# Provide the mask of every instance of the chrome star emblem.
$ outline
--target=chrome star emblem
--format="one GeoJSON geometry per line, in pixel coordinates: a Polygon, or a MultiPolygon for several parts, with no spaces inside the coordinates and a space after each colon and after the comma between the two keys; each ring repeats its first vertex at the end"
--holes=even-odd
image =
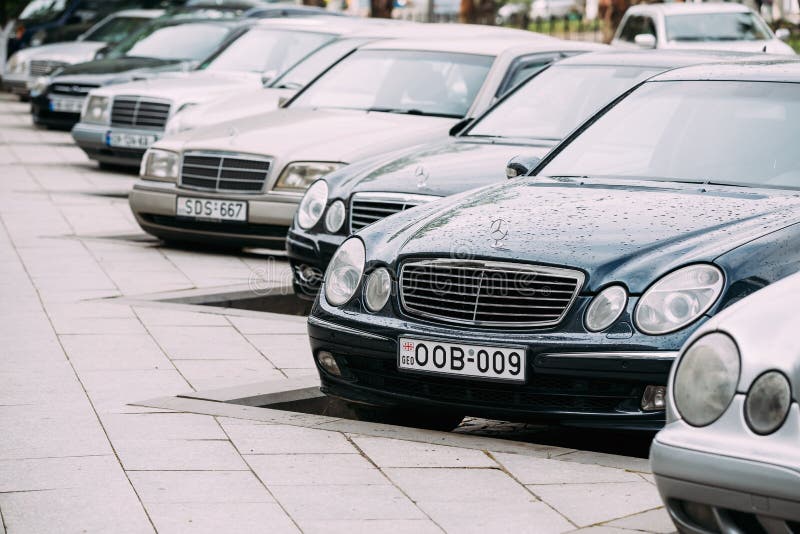
{"type": "Polygon", "coordinates": [[[414,175],[417,181],[417,188],[421,189],[427,187],[427,182],[429,178],[429,174],[425,167],[420,165],[415,168],[414,175]]]}
{"type": "Polygon", "coordinates": [[[504,249],[503,242],[507,237],[509,233],[508,222],[500,217],[492,221],[490,228],[490,240],[494,242],[490,246],[496,249],[504,249]]]}

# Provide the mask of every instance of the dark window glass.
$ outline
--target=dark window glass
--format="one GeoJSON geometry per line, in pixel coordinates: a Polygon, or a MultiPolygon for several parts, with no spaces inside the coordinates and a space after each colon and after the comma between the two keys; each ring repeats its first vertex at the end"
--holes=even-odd
{"type": "Polygon", "coordinates": [[[767,40],[771,38],[770,32],[764,23],[752,13],[717,13],[697,15],[674,15],[666,17],[665,22],[667,39],[671,41],[687,42],[704,41],[740,41],[767,40]]]}
{"type": "Polygon", "coordinates": [[[656,29],[653,21],[649,16],[633,15],[628,17],[624,27],[620,33],[619,40],[634,43],[636,35],[645,34],[656,36],[656,29]]]}

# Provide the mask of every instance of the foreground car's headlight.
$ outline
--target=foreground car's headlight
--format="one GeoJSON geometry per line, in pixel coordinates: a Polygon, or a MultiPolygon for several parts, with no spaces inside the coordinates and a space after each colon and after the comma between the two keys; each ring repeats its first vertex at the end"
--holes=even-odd
{"type": "Polygon", "coordinates": [[[141,177],[145,179],[171,182],[175,182],[179,176],[180,159],[179,154],[164,150],[151,148],[146,153],[142,161],[140,172],[141,177]]]}
{"type": "Polygon", "coordinates": [[[734,397],[740,374],[740,357],[738,349],[733,340],[726,334],[716,332],[704,336],[695,341],[685,352],[679,362],[673,385],[674,400],[678,411],[685,421],[694,426],[708,426],[723,414],[734,397]]]}
{"type": "Polygon", "coordinates": [[[598,332],[604,330],[613,324],[617,320],[624,310],[628,301],[626,289],[618,285],[614,285],[606,288],[598,294],[594,298],[587,309],[585,317],[585,324],[588,330],[594,332],[598,332]]]}
{"type": "Polygon", "coordinates": [[[350,238],[342,244],[333,257],[326,272],[324,283],[326,300],[333,306],[340,306],[349,301],[358,289],[364,269],[365,261],[365,248],[360,238],[350,238]]]}
{"type": "Polygon", "coordinates": [[[346,210],[344,203],[340,199],[331,204],[327,211],[325,218],[325,227],[328,232],[335,233],[341,229],[344,223],[346,210]]]}
{"type": "Polygon", "coordinates": [[[634,314],[637,328],[646,334],[657,335],[673,332],[682,328],[693,322],[710,309],[722,291],[724,278],[721,269],[709,264],[698,264],[679,269],[663,277],[648,289],[640,299],[634,314]]]}
{"type": "Polygon", "coordinates": [[[391,276],[386,268],[381,267],[369,274],[365,283],[364,294],[364,298],[367,309],[373,312],[380,311],[386,304],[390,295],[391,289],[391,276]]]}
{"type": "Polygon", "coordinates": [[[110,98],[102,96],[90,95],[87,100],[81,119],[82,122],[94,124],[110,124],[110,98]]]}
{"type": "Polygon", "coordinates": [[[754,381],[747,395],[745,403],[745,415],[748,425],[754,432],[764,435],[772,433],[782,425],[788,413],[791,403],[791,387],[786,377],[778,371],[770,371],[763,374],[754,381]]]}
{"type": "Polygon", "coordinates": [[[284,170],[277,181],[273,189],[301,191],[306,190],[314,181],[323,176],[342,166],[340,163],[326,162],[297,162],[288,165],[284,170]]]}
{"type": "Polygon", "coordinates": [[[298,208],[297,217],[298,223],[300,227],[307,230],[310,229],[318,223],[325,209],[328,196],[328,186],[325,181],[321,180],[313,184],[307,191],[302,199],[298,208]]]}

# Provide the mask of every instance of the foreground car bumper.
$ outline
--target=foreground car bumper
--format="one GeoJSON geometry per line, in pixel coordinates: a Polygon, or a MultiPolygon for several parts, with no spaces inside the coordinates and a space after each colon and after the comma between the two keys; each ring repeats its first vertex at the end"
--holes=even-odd
{"type": "Polygon", "coordinates": [[[72,130],[72,136],[76,143],[87,155],[91,159],[107,164],[138,168],[147,147],[141,147],[119,146],[113,145],[111,140],[113,135],[120,134],[136,139],[142,139],[147,138],[151,144],[163,136],[163,131],[157,130],[122,128],[112,126],[87,124],[80,122],[72,130]]]}
{"type": "Polygon", "coordinates": [[[141,180],[135,185],[129,196],[129,203],[139,225],[147,232],[163,239],[213,244],[238,247],[247,246],[284,249],[287,231],[300,199],[287,198],[278,200],[266,196],[248,195],[223,195],[207,192],[180,189],[174,184],[141,180]],[[195,219],[177,216],[176,209],[178,196],[206,199],[218,199],[245,201],[248,205],[248,220],[244,222],[233,222],[195,219]]]}
{"type": "Polygon", "coordinates": [[[55,111],[51,110],[50,105],[50,101],[47,95],[40,95],[31,99],[31,110],[33,117],[33,122],[38,125],[58,129],[69,130],[80,121],[80,113],[74,113],[55,111]]]}
{"type": "MultiPolygon", "coordinates": [[[[384,406],[425,406],[459,411],[468,415],[515,420],[551,420],[567,425],[654,430],[664,425],[664,411],[641,411],[640,404],[647,385],[664,385],[676,353],[659,347],[611,341],[603,334],[568,334],[561,332],[525,334],[503,331],[485,331],[429,325],[400,319],[372,316],[361,321],[327,305],[322,295],[316,303],[308,324],[311,345],[315,360],[320,351],[331,352],[342,371],[342,376],[334,376],[317,364],[324,393],[349,400],[384,406]],[[459,343],[474,344],[523,345],[527,347],[527,379],[524,383],[514,384],[452,376],[412,373],[398,370],[398,342],[400,335],[424,337],[459,343]]],[[[588,303],[578,302],[581,309],[588,303]]]]}
{"type": "MultiPolygon", "coordinates": [[[[686,423],[678,422],[670,425],[656,437],[651,448],[651,463],[659,490],[673,520],[685,533],[706,534],[710,532],[748,532],[752,531],[783,532],[800,532],[800,469],[787,466],[793,462],[779,451],[773,451],[772,461],[780,461],[788,465],[778,465],[766,461],[739,457],[753,450],[750,446],[728,436],[727,445],[719,448],[712,440],[708,450],[697,450],[698,442],[686,447],[675,443],[675,435],[681,436],[686,423]],[[761,529],[754,529],[753,525],[761,525],[761,529]]],[[[755,439],[763,454],[770,455],[769,446],[764,445],[762,436],[745,436],[745,442],[755,439]]],[[[691,429],[692,434],[705,434],[704,429],[691,429]]],[[[696,440],[706,442],[701,435],[696,440]]]]}

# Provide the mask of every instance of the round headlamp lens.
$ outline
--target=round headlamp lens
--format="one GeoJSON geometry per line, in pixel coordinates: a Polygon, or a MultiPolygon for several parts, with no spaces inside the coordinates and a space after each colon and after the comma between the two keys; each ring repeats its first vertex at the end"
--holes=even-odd
{"type": "Polygon", "coordinates": [[[715,332],[699,338],[687,349],[679,361],[673,385],[675,404],[681,416],[691,425],[700,427],[709,425],[723,414],[734,397],[740,373],[740,358],[738,348],[732,339],[727,335],[715,332]]]}
{"type": "Polygon", "coordinates": [[[617,285],[608,287],[599,293],[592,301],[587,309],[585,317],[585,323],[588,330],[594,332],[598,332],[604,330],[613,324],[617,320],[624,310],[627,304],[627,292],[622,286],[617,285]]]}
{"type": "Polygon", "coordinates": [[[387,269],[383,268],[379,268],[371,273],[367,278],[364,291],[365,304],[368,309],[373,312],[377,312],[383,308],[388,300],[391,290],[391,278],[387,269]]]}
{"type": "Polygon", "coordinates": [[[300,203],[297,214],[297,220],[300,227],[307,230],[310,229],[318,223],[322,216],[327,202],[328,188],[326,181],[321,180],[314,183],[307,191],[300,203]]]}
{"type": "Polygon", "coordinates": [[[341,200],[337,200],[329,206],[325,219],[325,227],[328,232],[335,233],[341,229],[345,220],[345,205],[341,200]]]}
{"type": "Polygon", "coordinates": [[[748,393],[745,403],[745,414],[748,425],[756,433],[764,435],[774,432],[783,424],[791,405],[791,390],[789,382],[782,373],[775,371],[770,371],[763,374],[754,381],[748,393]]]}
{"type": "Polygon", "coordinates": [[[364,269],[365,259],[365,248],[361,240],[357,238],[350,238],[342,244],[333,257],[325,274],[324,286],[326,299],[332,306],[341,306],[352,298],[359,286],[364,269]]]}

